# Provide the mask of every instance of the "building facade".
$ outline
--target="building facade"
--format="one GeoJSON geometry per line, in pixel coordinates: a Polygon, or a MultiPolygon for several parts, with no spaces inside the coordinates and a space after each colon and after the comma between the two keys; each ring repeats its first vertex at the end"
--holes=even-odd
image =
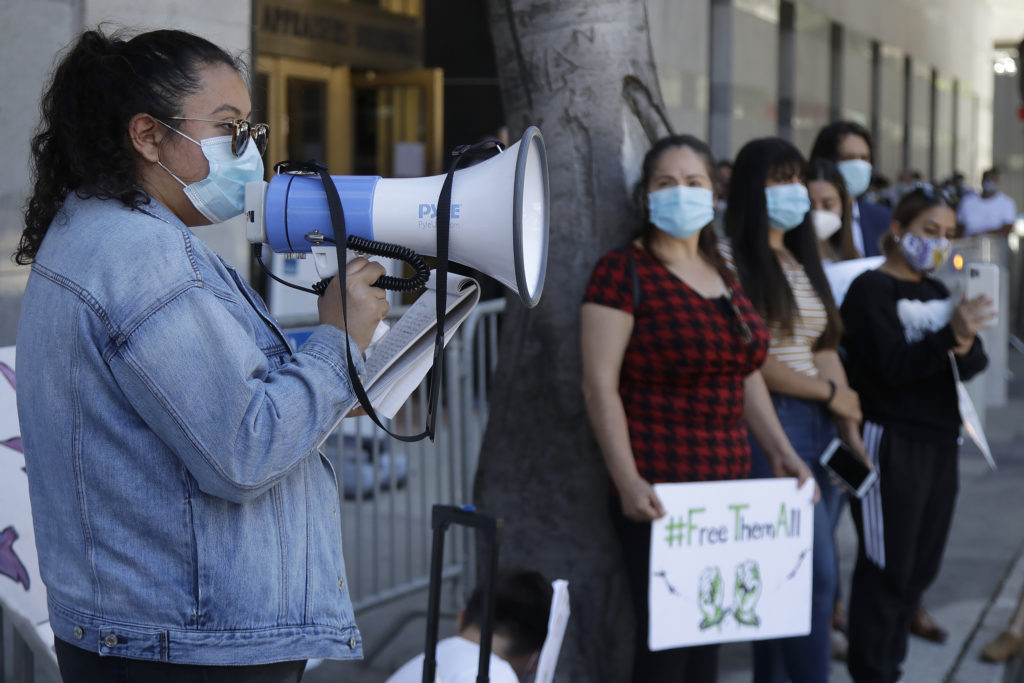
{"type": "MultiPolygon", "coordinates": [[[[21,211],[29,190],[29,140],[37,123],[40,92],[61,50],[82,30],[91,27],[146,29],[168,26],[196,32],[237,54],[249,65],[255,117],[273,126],[267,164],[287,159],[325,160],[332,173],[413,176],[441,173],[446,149],[496,133],[502,124],[500,97],[483,0],[180,0],[173,3],[142,3],[129,0],[0,0],[0,72],[5,88],[0,114],[0,252],[12,254],[21,231],[21,211]]],[[[674,128],[709,140],[717,157],[729,159],[750,138],[766,135],[786,136],[806,154],[819,127],[836,118],[850,118],[870,128],[876,139],[876,169],[894,179],[899,170],[913,167],[929,178],[943,178],[960,169],[974,183],[993,159],[993,29],[999,9],[987,0],[646,0],[652,49],[662,91],[674,128]]],[[[0,263],[0,346],[14,343],[20,301],[28,271],[5,258],[0,263]]],[[[196,232],[259,284],[243,236],[220,229],[196,232]]],[[[288,308],[287,294],[268,289],[272,298],[288,308]]],[[[274,269],[293,272],[301,266],[281,260],[274,269]]]]}

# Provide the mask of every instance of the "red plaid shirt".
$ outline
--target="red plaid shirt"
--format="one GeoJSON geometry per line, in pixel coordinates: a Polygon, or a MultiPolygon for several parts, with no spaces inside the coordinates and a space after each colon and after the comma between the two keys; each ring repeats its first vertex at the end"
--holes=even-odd
{"type": "Polygon", "coordinates": [[[770,337],[766,327],[737,283],[730,283],[734,302],[752,336],[748,344],[741,339],[742,328],[727,297],[708,299],[695,292],[646,251],[632,246],[608,253],[595,267],[583,300],[617,309],[634,315],[634,328],[624,356],[619,388],[626,414],[632,448],[640,474],[651,483],[743,479],[749,474],[749,449],[747,431],[743,418],[744,379],[764,363],[770,337]],[[629,249],[633,252],[640,293],[639,309],[635,311],[629,249]]]}

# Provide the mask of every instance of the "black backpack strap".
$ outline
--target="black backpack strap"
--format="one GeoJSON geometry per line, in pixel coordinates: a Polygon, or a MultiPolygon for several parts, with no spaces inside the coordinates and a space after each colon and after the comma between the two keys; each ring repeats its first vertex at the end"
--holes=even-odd
{"type": "Polygon", "coordinates": [[[635,318],[638,312],[641,300],[641,291],[634,253],[634,248],[631,243],[628,249],[628,256],[630,265],[630,269],[632,281],[634,317],[635,318]]]}

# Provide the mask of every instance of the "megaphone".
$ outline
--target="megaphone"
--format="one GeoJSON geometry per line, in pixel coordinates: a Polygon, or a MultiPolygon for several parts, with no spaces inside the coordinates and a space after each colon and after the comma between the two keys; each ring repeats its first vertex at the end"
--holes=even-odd
{"type": "MultiPolygon", "coordinates": [[[[487,274],[518,293],[524,305],[531,308],[539,302],[545,278],[547,260],[549,191],[546,152],[540,131],[535,127],[529,127],[518,142],[483,162],[455,172],[452,183],[448,259],[487,274]]],[[[330,176],[341,198],[347,233],[370,240],[400,245],[427,256],[436,256],[437,202],[446,175],[388,180],[379,176],[330,176]]],[[[323,182],[318,175],[279,174],[269,182],[249,183],[246,188],[246,232],[249,243],[267,243],[274,252],[286,254],[313,253],[319,275],[326,278],[337,272],[337,259],[328,256],[319,239],[307,239],[317,234],[335,238],[323,182]]]]}

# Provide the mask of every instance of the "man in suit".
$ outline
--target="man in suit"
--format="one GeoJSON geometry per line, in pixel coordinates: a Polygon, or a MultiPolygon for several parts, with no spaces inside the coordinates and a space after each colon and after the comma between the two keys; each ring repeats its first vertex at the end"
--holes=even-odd
{"type": "Polygon", "coordinates": [[[863,126],[851,121],[836,121],[822,128],[815,141],[810,156],[812,162],[818,158],[828,159],[836,164],[845,181],[849,195],[855,199],[852,208],[852,225],[854,244],[862,256],[877,256],[881,254],[880,240],[889,227],[891,216],[890,209],[866,200],[864,196],[869,188],[872,175],[873,146],[870,134],[863,126]]]}

